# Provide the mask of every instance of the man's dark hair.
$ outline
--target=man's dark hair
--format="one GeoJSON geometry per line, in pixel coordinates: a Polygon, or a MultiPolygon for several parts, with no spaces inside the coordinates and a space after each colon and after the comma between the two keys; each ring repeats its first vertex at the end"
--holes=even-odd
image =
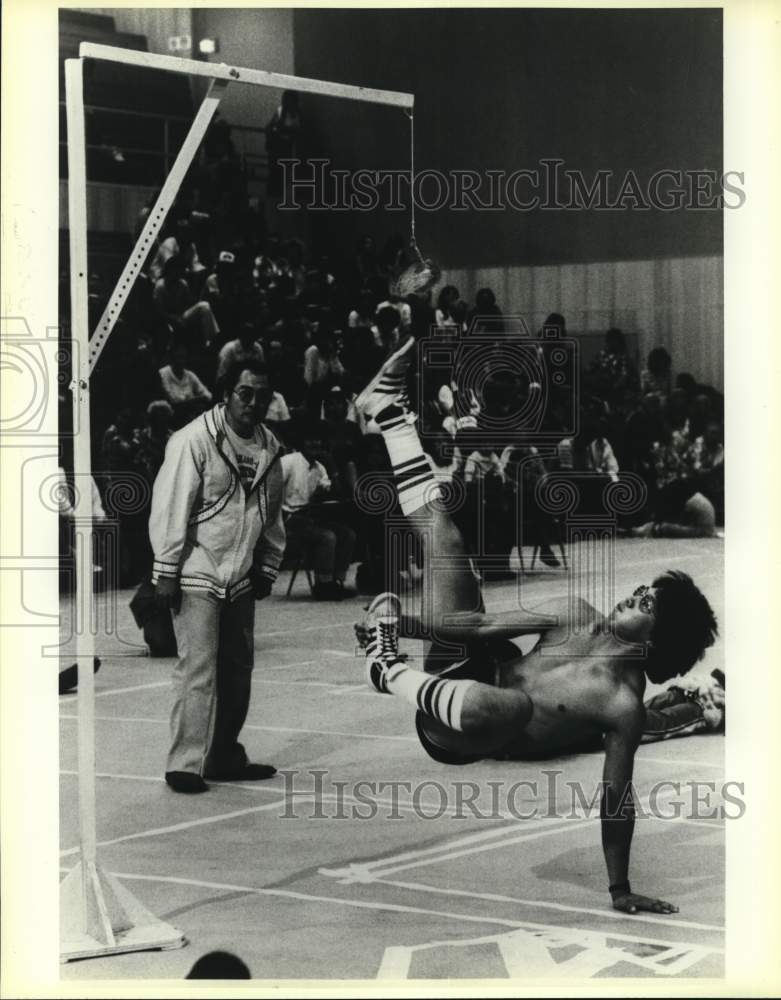
{"type": "Polygon", "coordinates": [[[239,357],[235,361],[231,363],[221,381],[221,388],[224,394],[232,392],[239,380],[243,372],[248,371],[257,376],[262,377],[270,378],[268,369],[265,363],[250,357],[244,358],[239,357]]]}
{"type": "Polygon", "coordinates": [[[249,968],[239,957],[232,953],[224,951],[212,951],[200,957],[194,964],[185,979],[252,979],[249,968]]]}
{"type": "Polygon", "coordinates": [[[649,352],[647,364],[650,372],[654,374],[661,374],[669,371],[672,363],[672,359],[670,355],[664,347],[656,347],[649,352]]]}
{"type": "Polygon", "coordinates": [[[393,306],[385,306],[376,313],[376,324],[381,325],[387,323],[388,326],[394,328],[399,326],[402,318],[400,311],[393,306]]]}
{"type": "Polygon", "coordinates": [[[620,328],[612,327],[606,331],[605,338],[605,342],[607,350],[614,353],[624,353],[626,346],[624,332],[620,328]]]}
{"type": "Polygon", "coordinates": [[[665,674],[665,680],[687,672],[704,656],[706,648],[712,646],[718,633],[718,626],[713,610],[705,597],[687,574],[680,571],[669,571],[654,580],[652,586],[656,592],[656,606],[655,621],[651,634],[651,660],[655,667],[655,674],[665,674]]]}

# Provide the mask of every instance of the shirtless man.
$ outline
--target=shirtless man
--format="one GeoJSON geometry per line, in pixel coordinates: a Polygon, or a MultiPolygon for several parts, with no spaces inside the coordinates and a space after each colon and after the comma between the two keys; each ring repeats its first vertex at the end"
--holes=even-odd
{"type": "Polygon", "coordinates": [[[601,807],[602,841],[613,908],[629,913],[644,910],[666,914],[679,911],[675,905],[631,891],[628,872],[634,816],[631,787],[634,757],[645,727],[644,692],[647,678],[658,684],[689,670],[715,640],[716,621],[708,602],[685,573],[668,572],[621,600],[606,618],[584,601],[551,601],[534,612],[520,611],[488,615],[461,535],[447,511],[407,407],[404,385],[413,343],[410,338],[391,356],[355,403],[379,425],[387,447],[402,510],[414,534],[421,540],[427,565],[437,558],[422,617],[401,616],[398,597],[384,593],[371,604],[366,622],[355,629],[366,650],[367,680],[376,691],[400,696],[417,706],[417,732],[426,751],[439,761],[460,765],[495,756],[537,756],[574,749],[602,735],[605,753],[601,807]],[[423,671],[410,668],[398,654],[398,634],[431,641],[423,671]],[[534,651],[525,655],[509,640],[534,633],[541,637],[534,651]]]}

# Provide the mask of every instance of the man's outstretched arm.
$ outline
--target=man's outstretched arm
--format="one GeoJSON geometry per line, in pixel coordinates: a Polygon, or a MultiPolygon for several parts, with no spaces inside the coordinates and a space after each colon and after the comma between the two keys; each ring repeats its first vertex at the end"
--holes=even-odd
{"type": "Polygon", "coordinates": [[[644,713],[642,705],[631,704],[627,698],[627,704],[612,706],[613,727],[605,733],[605,757],[601,809],[602,843],[607,869],[613,908],[629,913],[635,913],[641,910],[667,914],[677,912],[679,908],[665,901],[632,892],[629,881],[629,862],[635,815],[632,793],[632,778],[635,752],[642,734],[644,713]]]}

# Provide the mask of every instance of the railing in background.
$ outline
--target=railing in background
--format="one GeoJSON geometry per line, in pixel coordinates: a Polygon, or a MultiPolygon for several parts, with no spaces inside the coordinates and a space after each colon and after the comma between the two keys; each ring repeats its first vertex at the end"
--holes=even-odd
{"type": "MultiPolygon", "coordinates": [[[[192,121],[184,116],[93,105],[84,105],[87,121],[87,154],[90,180],[143,185],[161,185],[167,175],[192,121]]],[[[231,125],[231,135],[249,185],[264,185],[269,171],[265,144],[265,129],[248,126],[231,125]]],[[[67,138],[64,116],[64,102],[60,101],[60,178],[67,178],[67,138]]]]}

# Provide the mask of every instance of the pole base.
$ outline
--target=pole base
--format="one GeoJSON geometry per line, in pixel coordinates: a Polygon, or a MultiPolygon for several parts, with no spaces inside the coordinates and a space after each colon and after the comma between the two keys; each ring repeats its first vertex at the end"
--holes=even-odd
{"type": "Polygon", "coordinates": [[[166,950],[181,947],[187,942],[181,931],[158,919],[113,876],[101,870],[99,866],[81,861],[64,879],[60,887],[60,957],[62,963],[79,959],[150,950],[166,950]]]}

